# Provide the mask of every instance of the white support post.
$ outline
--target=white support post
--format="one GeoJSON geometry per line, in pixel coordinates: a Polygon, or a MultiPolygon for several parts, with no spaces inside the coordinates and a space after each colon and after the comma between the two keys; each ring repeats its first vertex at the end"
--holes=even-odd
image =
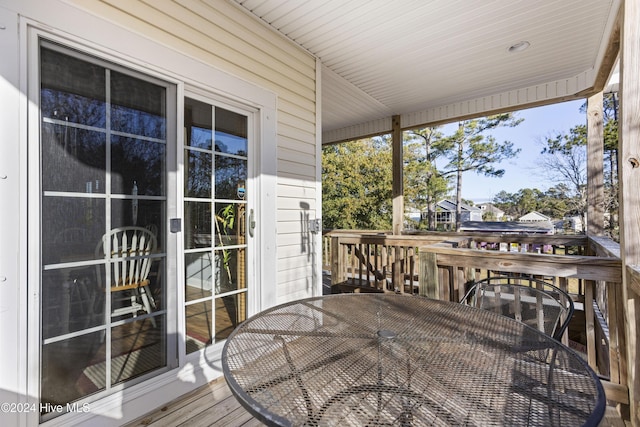
{"type": "Polygon", "coordinates": [[[392,117],[392,144],[393,184],[392,199],[393,197],[393,234],[398,235],[402,233],[404,221],[404,202],[403,179],[403,135],[400,120],[400,116],[398,115],[392,117]]]}

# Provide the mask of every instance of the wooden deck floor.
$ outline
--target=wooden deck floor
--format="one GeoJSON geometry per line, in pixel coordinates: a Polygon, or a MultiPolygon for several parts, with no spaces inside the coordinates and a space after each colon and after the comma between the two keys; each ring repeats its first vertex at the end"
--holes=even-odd
{"type": "Polygon", "coordinates": [[[242,426],[250,427],[255,426],[262,426],[262,424],[245,410],[232,394],[222,377],[181,398],[162,407],[127,425],[127,427],[142,426],[164,427],[169,426],[186,426],[190,427],[211,426],[237,427],[242,426]]]}
{"type": "MultiPolygon", "coordinates": [[[[198,427],[205,426],[228,427],[235,427],[244,426],[249,427],[262,426],[261,422],[251,416],[237,401],[230,391],[222,377],[177,400],[168,404],[126,426],[133,427],[151,426],[156,427],[175,426],[198,427]]],[[[607,407],[607,411],[599,427],[626,427],[631,424],[623,422],[614,407],[607,407]]]]}

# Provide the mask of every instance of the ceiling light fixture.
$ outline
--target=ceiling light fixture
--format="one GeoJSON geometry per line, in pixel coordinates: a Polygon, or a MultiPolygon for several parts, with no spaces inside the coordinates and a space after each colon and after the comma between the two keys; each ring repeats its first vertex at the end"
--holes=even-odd
{"type": "Polygon", "coordinates": [[[527,41],[521,41],[509,47],[508,50],[510,53],[514,53],[523,51],[527,49],[530,45],[531,44],[527,41]]]}

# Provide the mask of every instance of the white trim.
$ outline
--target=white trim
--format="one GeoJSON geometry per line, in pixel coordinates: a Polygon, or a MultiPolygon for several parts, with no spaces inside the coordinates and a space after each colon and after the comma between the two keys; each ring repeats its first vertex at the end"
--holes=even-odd
{"type": "Polygon", "coordinates": [[[256,192],[261,196],[258,204],[256,234],[262,253],[256,265],[256,274],[260,274],[262,285],[259,290],[259,306],[254,308],[257,312],[273,306],[277,304],[277,194],[277,109],[275,104],[273,107],[266,107],[260,111],[259,121],[257,119],[255,125],[260,131],[255,158],[260,159],[259,183],[256,187],[256,192]]]}
{"type": "MultiPolygon", "coordinates": [[[[565,100],[582,98],[580,93],[591,88],[595,81],[596,74],[594,69],[590,69],[573,77],[483,97],[467,100],[430,108],[401,115],[402,128],[407,129],[451,122],[463,117],[479,117],[485,114],[497,111],[516,110],[525,108],[529,105],[537,105],[565,100]]],[[[391,117],[386,117],[338,129],[325,131],[322,136],[323,143],[325,144],[357,139],[391,132],[391,117]]]]}
{"type": "MultiPolygon", "coordinates": [[[[29,147],[29,141],[33,138],[40,143],[40,124],[39,109],[31,107],[31,104],[39,105],[39,89],[29,82],[39,82],[39,52],[37,37],[30,34],[27,22],[23,21],[20,24],[22,34],[26,39],[21,40],[21,52],[24,59],[23,69],[27,76],[22,82],[21,92],[28,95],[29,103],[26,108],[27,122],[23,133],[25,140],[20,142],[25,148],[25,159],[28,171],[24,183],[26,189],[27,204],[30,208],[25,211],[26,225],[28,231],[30,224],[39,224],[40,218],[40,211],[33,206],[40,207],[39,194],[40,170],[38,148],[29,147]],[[38,66],[28,67],[28,64],[38,64],[38,66]],[[32,157],[36,153],[35,159],[32,157]]],[[[28,361],[28,367],[26,373],[28,394],[39,404],[40,400],[39,384],[41,375],[40,368],[40,350],[41,346],[40,337],[40,302],[39,298],[40,268],[41,262],[38,250],[40,246],[40,234],[26,231],[25,238],[27,245],[27,278],[23,292],[28,292],[27,315],[27,332],[28,346],[25,356],[28,361]]],[[[39,411],[28,415],[28,424],[33,425],[39,422],[39,411]]]]}
{"type": "MultiPolygon", "coordinates": [[[[19,40],[18,15],[0,7],[0,49],[3,53],[3,59],[0,64],[0,138],[0,205],[11,208],[0,209],[0,234],[4,243],[0,246],[0,342],[5,343],[0,354],[0,366],[5,367],[0,374],[0,402],[21,403],[35,403],[26,393],[27,379],[24,373],[28,368],[27,351],[27,314],[26,309],[28,298],[25,287],[27,273],[26,216],[27,209],[26,188],[26,136],[16,124],[26,121],[27,98],[23,90],[26,84],[20,77],[20,70],[25,61],[19,48],[19,40]]],[[[0,413],[4,425],[26,425],[28,415],[24,413],[0,413]]]]}
{"type": "Polygon", "coordinates": [[[165,208],[165,255],[165,271],[166,277],[164,286],[166,298],[165,307],[165,336],[167,340],[166,363],[167,368],[171,369],[180,366],[177,341],[179,341],[180,333],[177,322],[182,312],[177,295],[178,289],[183,288],[183,270],[179,269],[180,253],[177,243],[182,237],[182,233],[170,233],[170,219],[177,217],[177,206],[181,204],[180,193],[176,183],[177,157],[180,147],[178,140],[182,133],[178,117],[180,113],[178,109],[180,102],[177,96],[179,92],[178,84],[174,83],[173,85],[168,85],[166,91],[167,103],[166,156],[165,177],[166,181],[165,208]],[[172,112],[171,108],[176,108],[172,112]]]}
{"type": "MultiPolygon", "coordinates": [[[[175,313],[177,317],[175,320],[176,332],[176,336],[181,336],[181,331],[186,331],[185,309],[184,304],[185,298],[185,282],[184,273],[185,269],[184,258],[184,229],[185,225],[184,214],[184,142],[184,99],[187,92],[186,85],[181,83],[177,87],[176,119],[177,123],[176,156],[176,168],[174,178],[175,183],[176,199],[175,218],[181,219],[181,232],[175,233],[174,248],[177,258],[175,264],[179,280],[175,296],[175,303],[178,308],[175,313]]],[[[185,339],[178,339],[177,346],[177,359],[178,367],[182,367],[187,363],[186,352],[186,344],[185,339]]],[[[173,234],[169,232],[168,235],[173,234]]]]}
{"type": "MultiPolygon", "coordinates": [[[[609,13],[607,22],[604,29],[603,34],[608,35],[615,34],[615,30],[612,30],[615,25],[617,20],[620,15],[620,9],[622,4],[622,0],[614,0],[611,6],[611,10],[615,10],[619,13],[609,13]]],[[[594,63],[597,69],[600,69],[601,66],[608,53],[609,45],[608,40],[604,39],[600,44],[600,48],[598,52],[597,57],[594,63]]],[[[617,74],[618,70],[618,65],[614,66],[614,71],[611,72],[617,74]]],[[[606,93],[606,87],[605,90],[606,93]]]]}
{"type": "Polygon", "coordinates": [[[321,82],[322,66],[320,59],[316,59],[316,100],[315,104],[316,110],[315,118],[316,132],[315,139],[316,145],[315,149],[316,163],[316,197],[315,201],[316,209],[316,214],[315,219],[320,220],[320,230],[316,233],[311,233],[311,238],[315,240],[313,249],[315,258],[315,262],[312,266],[313,276],[315,280],[313,294],[313,296],[321,296],[323,292],[322,267],[322,217],[323,213],[322,208],[322,95],[322,86],[321,82]]]}
{"type": "Polygon", "coordinates": [[[389,133],[392,131],[392,121],[391,116],[376,119],[355,125],[337,129],[325,131],[322,134],[322,143],[327,144],[351,140],[389,133]]]}

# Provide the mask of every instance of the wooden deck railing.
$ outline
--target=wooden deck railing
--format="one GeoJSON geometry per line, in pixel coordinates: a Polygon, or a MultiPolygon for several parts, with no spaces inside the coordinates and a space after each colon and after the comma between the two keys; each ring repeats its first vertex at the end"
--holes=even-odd
{"type": "MultiPolygon", "coordinates": [[[[497,251],[557,254],[584,254],[587,249],[587,239],[583,236],[541,236],[495,235],[484,233],[425,233],[397,236],[384,231],[364,231],[332,230],[323,234],[323,268],[333,273],[333,284],[343,287],[355,287],[360,291],[381,291],[418,292],[420,268],[418,257],[420,247],[447,241],[458,248],[477,248],[497,251]]],[[[582,294],[582,283],[580,282],[577,294],[582,294]]]]}
{"type": "MultiPolygon", "coordinates": [[[[611,378],[604,383],[608,397],[622,403],[628,403],[628,390],[626,386],[626,369],[621,283],[622,267],[617,244],[605,238],[589,238],[585,236],[515,235],[497,235],[482,233],[428,233],[395,236],[385,232],[362,232],[341,230],[323,233],[323,267],[331,272],[332,288],[333,292],[409,292],[433,298],[458,302],[472,281],[498,272],[527,274],[549,281],[572,295],[578,309],[570,331],[590,364],[603,378],[611,378]]],[[[568,344],[569,335],[565,333],[564,342],[568,344]]],[[[635,273],[640,285],[640,272],[635,273]]]]}

